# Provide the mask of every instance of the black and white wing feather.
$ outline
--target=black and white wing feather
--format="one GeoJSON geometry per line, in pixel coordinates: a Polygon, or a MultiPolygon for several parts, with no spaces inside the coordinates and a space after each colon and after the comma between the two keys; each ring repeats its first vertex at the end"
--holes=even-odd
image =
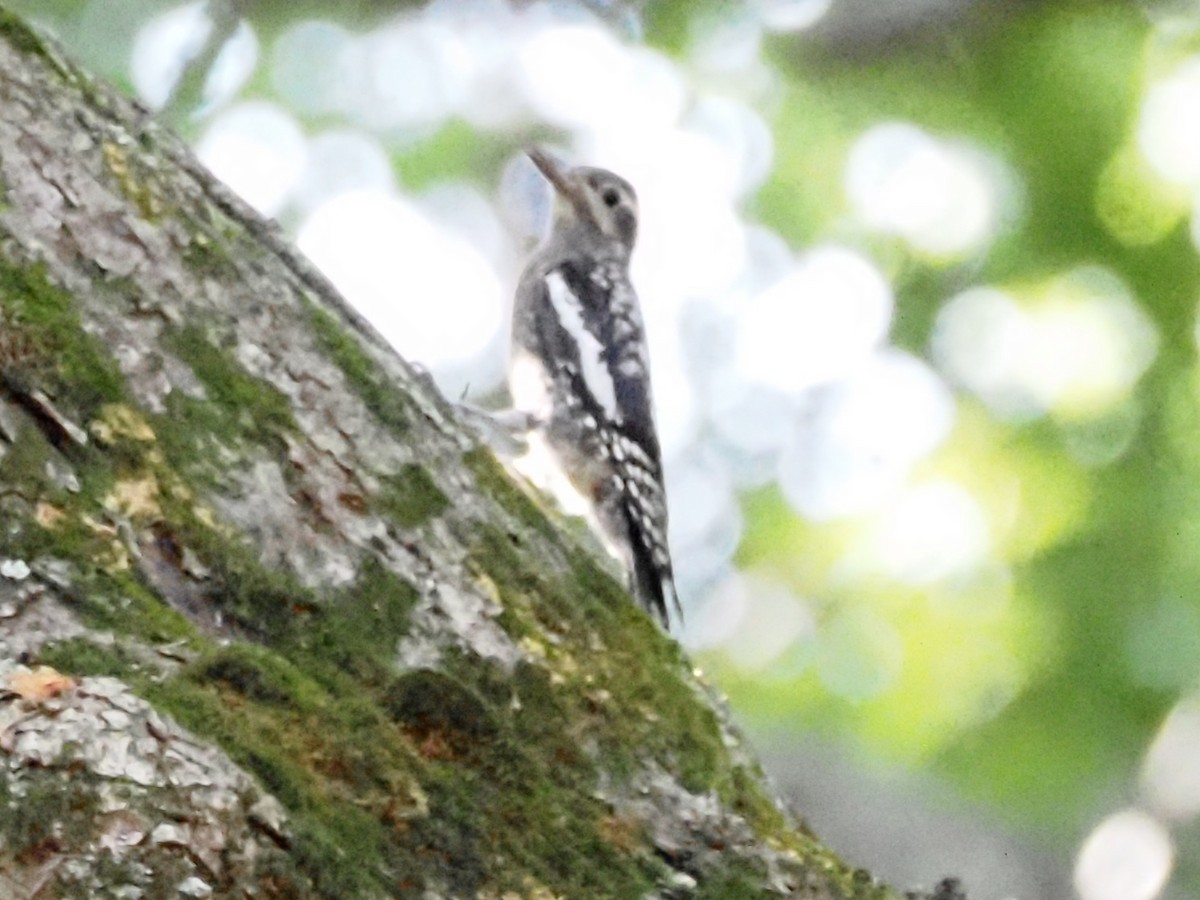
{"type": "Polygon", "coordinates": [[[588,484],[601,526],[625,556],[636,598],[666,625],[669,620],[667,598],[679,613],[667,538],[667,510],[662,474],[661,451],[655,428],[644,329],[636,296],[619,259],[606,263],[566,260],[542,276],[541,295],[535,312],[537,355],[554,362],[547,367],[552,412],[547,427],[551,445],[562,453],[584,455],[592,460],[568,460],[568,470],[592,472],[588,484]]]}

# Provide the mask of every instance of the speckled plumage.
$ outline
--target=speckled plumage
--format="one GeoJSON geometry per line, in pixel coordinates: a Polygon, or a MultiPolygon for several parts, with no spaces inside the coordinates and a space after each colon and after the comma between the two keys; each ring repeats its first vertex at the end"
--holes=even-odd
{"type": "Polygon", "coordinates": [[[625,565],[633,598],[668,627],[668,600],[679,610],[667,537],[667,509],[659,441],[655,426],[645,331],[637,297],[629,277],[629,261],[637,231],[637,202],[632,186],[607,170],[584,167],[565,169],[536,150],[529,155],[554,187],[558,201],[551,234],[531,259],[519,281],[514,307],[509,382],[515,406],[530,417],[533,442],[543,448],[565,482],[583,499],[583,507],[610,548],[625,565]]]}

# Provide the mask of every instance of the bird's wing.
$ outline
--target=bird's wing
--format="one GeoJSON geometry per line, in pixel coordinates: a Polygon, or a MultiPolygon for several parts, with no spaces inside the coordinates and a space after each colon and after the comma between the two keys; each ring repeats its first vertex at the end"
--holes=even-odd
{"type": "Polygon", "coordinates": [[[626,276],[624,264],[617,262],[584,264],[567,260],[551,274],[562,280],[559,303],[576,315],[585,336],[579,341],[584,367],[590,369],[589,385],[621,432],[637,444],[653,468],[660,468],[660,449],[655,427],[644,328],[636,294],[626,276]]]}
{"type": "Polygon", "coordinates": [[[620,484],[615,485],[633,556],[632,578],[639,600],[668,625],[667,595],[681,616],[667,540],[667,519],[660,446],[655,426],[644,328],[637,298],[620,262],[581,265],[567,261],[548,276],[548,288],[559,322],[570,322],[580,356],[584,382],[609,422],[607,452],[615,460],[620,484]]]}
{"type": "Polygon", "coordinates": [[[590,326],[588,305],[575,286],[568,282],[563,270],[559,268],[549,271],[544,280],[546,297],[549,303],[547,320],[540,330],[546,345],[555,349],[555,358],[573,364],[589,396],[607,420],[616,423],[622,420],[622,411],[618,402],[617,386],[602,335],[590,326]]]}

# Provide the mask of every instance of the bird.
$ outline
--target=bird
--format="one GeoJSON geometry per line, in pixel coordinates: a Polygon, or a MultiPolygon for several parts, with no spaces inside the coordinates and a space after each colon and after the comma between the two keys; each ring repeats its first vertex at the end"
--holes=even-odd
{"type": "Polygon", "coordinates": [[[583,512],[610,552],[623,564],[631,597],[669,630],[669,605],[682,620],[668,540],[668,511],[660,442],[656,428],[645,327],[629,269],[638,229],[638,197],[629,182],[609,170],[585,166],[568,167],[538,147],[526,154],[553,189],[555,201],[550,233],[530,258],[518,282],[513,307],[508,383],[515,410],[526,424],[525,454],[513,464],[524,474],[537,473],[568,513],[583,512]]]}

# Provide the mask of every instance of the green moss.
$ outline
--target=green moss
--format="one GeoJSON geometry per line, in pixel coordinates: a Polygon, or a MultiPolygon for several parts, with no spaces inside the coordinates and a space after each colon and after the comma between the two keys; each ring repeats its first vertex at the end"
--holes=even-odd
{"type": "Polygon", "coordinates": [[[60,68],[57,57],[48,52],[41,38],[16,15],[0,7],[0,37],[24,55],[39,57],[45,60],[64,76],[70,76],[60,68]]]}
{"type": "Polygon", "coordinates": [[[391,718],[400,724],[417,744],[437,741],[438,752],[457,760],[474,760],[486,741],[494,739],[498,729],[496,721],[484,700],[469,687],[451,676],[432,670],[419,670],[401,675],[390,684],[383,697],[383,707],[391,718]]]}
{"type": "MultiPolygon", "coordinates": [[[[34,522],[29,504],[24,502],[5,514],[6,527],[0,539],[0,550],[6,555],[29,559],[52,558],[69,562],[74,570],[72,585],[63,598],[89,627],[113,631],[152,643],[190,638],[195,634],[192,624],[153,593],[130,567],[129,548],[109,523],[109,514],[101,512],[102,500],[113,484],[112,459],[94,447],[77,449],[71,462],[81,487],[75,494],[56,484],[46,473],[49,462],[65,467],[67,462],[36,427],[26,422],[0,462],[0,480],[29,501],[43,503],[48,510],[61,510],[61,516],[45,525],[34,522]]],[[[119,453],[117,464],[125,462],[119,453]]]]}
{"type": "Polygon", "coordinates": [[[142,691],[159,708],[171,714],[186,727],[219,743],[233,759],[253,774],[289,811],[295,838],[290,852],[297,868],[314,886],[318,897],[347,898],[374,896],[384,891],[389,880],[382,849],[387,829],[371,811],[357,806],[353,792],[339,788],[339,761],[354,757],[360,747],[386,753],[388,736],[362,729],[349,730],[336,705],[313,685],[303,685],[303,692],[315,691],[321,701],[307,711],[296,697],[286,701],[289,689],[300,687],[292,676],[280,678],[280,667],[263,656],[239,655],[208,658],[181,675],[163,682],[142,684],[142,691]],[[225,675],[236,670],[240,677],[211,683],[206,678],[214,666],[225,675]],[[260,693],[264,683],[272,687],[264,703],[260,693]]]}
{"type": "Polygon", "coordinates": [[[602,752],[617,770],[635,771],[652,760],[677,773],[683,786],[696,794],[718,787],[717,776],[728,764],[728,756],[722,744],[715,715],[708,706],[697,702],[689,685],[683,680],[684,670],[658,641],[640,636],[637,640],[614,643],[599,662],[605,676],[604,684],[612,695],[612,707],[621,711],[619,718],[608,719],[597,735],[602,752]]]}
{"type": "Polygon", "coordinates": [[[32,857],[59,846],[82,847],[89,837],[93,821],[101,812],[97,799],[94,783],[86,772],[61,772],[52,766],[44,768],[23,767],[24,793],[18,798],[11,797],[0,811],[0,833],[6,854],[13,858],[32,857]]]}
{"type": "Polygon", "coordinates": [[[379,510],[392,519],[395,524],[407,528],[414,528],[439,515],[449,506],[449,500],[437,485],[424,467],[417,464],[409,464],[402,467],[399,473],[381,478],[381,487],[375,499],[379,510]]]}
{"type": "Polygon", "coordinates": [[[765,774],[756,766],[752,772],[743,766],[734,766],[716,782],[717,794],[732,810],[743,817],[758,831],[769,834],[783,832],[789,827],[781,810],[763,791],[761,786],[765,780],[765,774]]]}
{"type": "Polygon", "coordinates": [[[379,682],[392,667],[398,641],[407,633],[410,614],[419,597],[418,591],[369,554],[360,561],[356,581],[345,589],[321,596],[301,583],[290,571],[267,568],[240,540],[198,520],[189,503],[164,496],[164,519],[169,522],[173,541],[193,552],[209,571],[205,587],[207,602],[220,611],[231,628],[287,654],[306,670],[335,681],[349,677],[379,682]]]}
{"type": "Polygon", "coordinates": [[[218,742],[287,806],[297,833],[291,857],[323,896],[353,898],[392,890],[396,884],[449,880],[454,890],[468,894],[485,885],[522,891],[527,875],[561,895],[597,897],[640,896],[652,887],[662,865],[650,856],[631,856],[605,839],[600,825],[609,810],[592,796],[597,771],[571,729],[579,717],[577,691],[553,684],[543,668],[521,664],[510,674],[450,655],[444,673],[412,672],[380,680],[417,594],[376,563],[369,563],[352,591],[326,601],[271,637],[275,649],[234,644],[205,655],[177,678],[141,684],[150,699],[194,731],[218,742]]]}
{"type": "MultiPolygon", "coordinates": [[[[896,892],[875,880],[866,870],[850,868],[834,854],[817,843],[815,839],[804,839],[803,844],[794,833],[784,834],[785,842],[796,850],[809,872],[819,873],[827,879],[832,896],[843,897],[847,900],[901,900],[896,892]]],[[[915,892],[903,896],[913,898],[917,896],[915,892]]]]}
{"type": "Polygon", "coordinates": [[[310,879],[317,895],[328,900],[385,896],[395,878],[388,864],[385,851],[386,833],[368,812],[344,806],[324,821],[304,817],[297,822],[294,831],[292,854],[299,868],[310,879]]]}
{"type": "Polygon", "coordinates": [[[393,668],[399,640],[408,633],[411,612],[419,599],[419,593],[412,585],[397,577],[375,558],[368,556],[362,560],[355,584],[312,611],[306,620],[298,621],[283,643],[306,657],[310,670],[327,675],[331,680],[346,675],[379,684],[393,668]]]}
{"type": "Polygon", "coordinates": [[[223,647],[195,663],[191,668],[192,676],[199,681],[215,685],[225,685],[242,696],[262,705],[283,707],[302,712],[310,712],[320,707],[324,695],[318,685],[287,659],[259,645],[244,643],[234,643],[223,647]]]}
{"type": "MultiPolygon", "coordinates": [[[[101,489],[108,483],[90,472],[80,480],[84,486],[80,496],[74,496],[54,483],[47,473],[47,465],[52,462],[65,466],[65,461],[39,429],[27,421],[0,461],[0,481],[8,490],[26,499],[16,514],[5,514],[5,527],[0,537],[0,549],[6,555],[30,559],[42,556],[52,556],[78,562],[88,570],[94,567],[97,559],[111,558],[111,537],[103,536],[76,516],[68,515],[52,527],[44,527],[33,521],[29,504],[39,502],[61,509],[88,508],[96,490],[101,489]]],[[[85,460],[96,454],[84,453],[79,456],[85,460]]]]}
{"type": "Polygon", "coordinates": [[[475,567],[487,576],[498,591],[507,617],[506,622],[517,629],[509,633],[531,633],[534,623],[556,632],[569,627],[582,626],[587,613],[595,608],[589,598],[575,595],[560,580],[549,578],[527,565],[526,559],[517,552],[515,545],[517,539],[490,525],[483,525],[478,530],[468,556],[475,567]]]}
{"type": "MultiPolygon", "coordinates": [[[[87,626],[99,630],[109,630],[151,644],[195,639],[196,633],[193,625],[138,582],[128,570],[101,568],[95,560],[88,560],[87,544],[80,538],[75,545],[59,530],[44,538],[47,548],[56,558],[68,560],[75,564],[76,574],[72,586],[66,594],[65,601],[87,626]]],[[[103,561],[107,545],[99,540],[95,553],[103,561]]]]}
{"type": "MultiPolygon", "coordinates": [[[[587,657],[587,663],[568,679],[565,694],[578,698],[607,695],[595,710],[580,698],[573,707],[556,710],[551,721],[571,722],[577,740],[586,735],[611,773],[633,774],[652,761],[678,774],[684,787],[696,793],[714,789],[725,803],[758,826],[775,832],[786,827],[782,816],[748,771],[732,767],[713,711],[697,701],[686,663],[677,644],[664,635],[631,601],[626,591],[585,550],[570,551],[571,576],[565,580],[550,578],[530,569],[505,533],[487,526],[480,529],[470,558],[495,584],[505,606],[510,633],[522,633],[511,626],[527,623],[527,634],[536,635],[545,631],[574,637],[566,646],[587,657]],[[590,654],[580,646],[588,632],[597,633],[605,649],[590,654]]],[[[537,741],[551,741],[550,736],[538,735],[537,741]]]]}
{"type": "MultiPolygon", "coordinates": [[[[192,234],[191,239],[183,251],[183,261],[189,272],[199,276],[208,275],[219,281],[237,280],[237,267],[225,248],[226,242],[212,235],[204,233],[195,225],[196,229],[192,234]]],[[[229,235],[228,240],[232,241],[237,235],[229,235]]]]}
{"type": "Polygon", "coordinates": [[[398,435],[406,434],[410,426],[410,413],[407,401],[401,391],[385,377],[359,344],[332,315],[310,302],[308,306],[313,331],[323,349],[344,374],[350,386],[376,417],[398,435]]]}
{"type": "MultiPolygon", "coordinates": [[[[490,527],[482,527],[470,558],[496,583],[505,606],[520,615],[522,611],[552,633],[576,634],[588,628],[597,631],[607,646],[604,652],[589,655],[585,677],[589,682],[572,684],[578,696],[600,687],[611,694],[610,710],[622,710],[620,718],[606,718],[597,724],[594,737],[608,766],[623,772],[634,772],[652,759],[679,773],[688,790],[699,791],[714,787],[715,776],[726,759],[714,714],[706,706],[696,703],[691,687],[682,679],[687,669],[677,645],[659,632],[646,615],[635,607],[626,593],[588,554],[578,551],[570,557],[574,577],[569,580],[545,578],[529,568],[504,534],[490,527]]],[[[576,717],[587,721],[581,710],[576,717]]]]}
{"type": "Polygon", "coordinates": [[[698,885],[693,900],[749,900],[763,896],[762,885],[765,879],[765,867],[731,855],[724,856],[725,867],[707,876],[698,885]]]}
{"type": "Polygon", "coordinates": [[[54,487],[46,472],[46,462],[52,458],[54,451],[42,432],[34,427],[23,427],[15,441],[7,447],[7,451],[0,459],[0,482],[17,488],[29,496],[39,496],[54,487]]]}
{"type": "Polygon", "coordinates": [[[108,676],[126,679],[132,676],[138,669],[136,662],[117,645],[102,645],[86,638],[75,638],[46,646],[38,654],[39,662],[52,667],[63,673],[78,677],[89,676],[108,676]]]}
{"type": "Polygon", "coordinates": [[[300,431],[287,398],[273,386],[244,372],[229,353],[215,346],[199,327],[189,326],[167,337],[166,346],[188,365],[205,387],[207,401],[186,397],[179,391],[172,392],[169,399],[176,398],[169,426],[158,429],[163,437],[176,433],[189,436],[201,433],[220,435],[233,434],[250,442],[283,449],[282,435],[300,431]]]}
{"type": "Polygon", "coordinates": [[[462,458],[465,465],[474,475],[479,492],[491,498],[519,522],[546,537],[556,541],[561,540],[561,536],[544,511],[540,509],[530,496],[518,486],[503,468],[491,451],[485,447],[479,446],[465,453],[462,458]]]}
{"type": "Polygon", "coordinates": [[[22,497],[26,502],[16,505],[13,513],[4,514],[5,528],[0,538],[0,547],[9,555],[31,559],[45,555],[76,561],[87,570],[96,566],[98,560],[113,560],[113,537],[109,534],[104,534],[97,524],[85,522],[77,512],[98,510],[101,499],[111,488],[113,477],[104,464],[103,455],[94,448],[72,448],[69,461],[30,420],[24,420],[17,436],[0,459],[0,481],[12,495],[22,497]],[[73,511],[49,527],[40,526],[32,519],[29,503],[40,503],[51,509],[73,511]],[[78,479],[79,490],[76,494],[57,483],[48,470],[51,465],[61,470],[73,470],[78,479]]]}
{"type": "Polygon", "coordinates": [[[71,295],[50,282],[44,266],[40,264],[18,265],[0,260],[0,306],[9,327],[21,330],[30,347],[32,357],[28,364],[28,373],[5,371],[6,378],[23,377],[34,383],[22,385],[25,389],[39,388],[58,402],[66,414],[87,422],[101,404],[120,401],[125,395],[125,381],[107,349],[94,337],[84,331],[71,295]]]}
{"type": "Polygon", "coordinates": [[[258,640],[271,643],[285,639],[295,629],[297,618],[306,619],[320,606],[319,598],[290,572],[271,569],[259,562],[250,549],[234,537],[223,534],[198,520],[189,506],[172,498],[164,498],[164,512],[180,545],[191,549],[209,570],[207,597],[212,606],[221,612],[231,626],[258,640]]]}
{"type": "Polygon", "coordinates": [[[594,762],[581,748],[571,727],[578,721],[576,692],[554,685],[541,666],[519,664],[511,674],[480,669],[474,661],[450,659],[448,675],[438,675],[436,687],[409,681],[399,693],[404,699],[390,707],[429,760],[424,781],[433,815],[412,825],[422,846],[445,857],[456,878],[456,892],[476,892],[486,876],[497,889],[521,890],[527,876],[559,895],[586,897],[636,897],[650,891],[662,866],[656,859],[627,852],[604,838],[602,824],[610,809],[593,796],[597,775],[594,762]],[[428,688],[443,704],[422,698],[420,688],[428,688]]]}
{"type": "MultiPolygon", "coordinates": [[[[279,628],[278,649],[235,643],[209,652],[175,677],[162,682],[143,681],[139,689],[158,706],[195,732],[217,742],[288,808],[294,834],[290,854],[297,870],[322,898],[378,897],[402,880],[410,849],[398,839],[400,825],[423,810],[417,773],[422,766],[397,725],[383,712],[383,686],[339,670],[332,660],[352,661],[352,647],[374,649],[367,618],[345,632],[332,625],[342,612],[331,602],[327,618],[316,612],[297,629],[279,628]]],[[[368,605],[390,591],[383,605],[389,607],[409,592],[375,572],[342,599],[368,605]]],[[[377,646],[392,645],[402,618],[397,616],[383,629],[393,640],[379,638],[377,646]]]]}

